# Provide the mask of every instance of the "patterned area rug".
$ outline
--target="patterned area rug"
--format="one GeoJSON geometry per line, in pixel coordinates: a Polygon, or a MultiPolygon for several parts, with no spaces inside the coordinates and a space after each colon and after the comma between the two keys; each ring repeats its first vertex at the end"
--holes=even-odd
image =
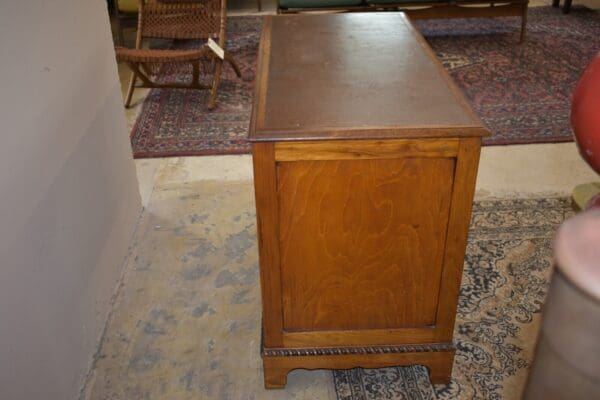
{"type": "Polygon", "coordinates": [[[333,372],[338,400],[367,400],[384,399],[391,400],[420,399],[479,399],[496,400],[520,399],[531,360],[540,320],[540,312],[546,293],[552,266],[552,239],[559,224],[572,213],[567,199],[546,199],[483,201],[475,203],[460,295],[454,341],[457,347],[451,384],[431,386],[425,366],[365,370],[359,369],[333,372]]]}
{"type": "Polygon", "coordinates": [[[550,7],[529,8],[526,42],[519,46],[517,42],[521,18],[496,18],[472,20],[467,19],[419,21],[418,26],[446,68],[470,101],[475,111],[492,132],[492,136],[483,141],[484,145],[561,142],[573,140],[569,120],[572,91],[584,68],[600,49],[600,13],[583,7],[573,8],[570,14],[564,15],[559,9],[550,7]]]}
{"type": "MultiPolygon", "coordinates": [[[[467,19],[419,21],[419,27],[450,73],[471,102],[475,110],[492,132],[492,136],[484,140],[484,145],[572,141],[569,118],[571,92],[584,67],[600,48],[600,13],[581,7],[573,7],[568,15],[550,7],[530,8],[527,41],[522,46],[517,43],[520,24],[519,18],[467,19]]],[[[229,19],[229,49],[235,56],[243,71],[244,80],[237,79],[229,67],[225,67],[216,109],[209,113],[206,107],[207,91],[160,89],[153,89],[146,98],[130,136],[135,158],[195,155],[248,153],[250,149],[246,139],[251,107],[255,62],[261,26],[261,17],[238,17],[229,19]]]]}

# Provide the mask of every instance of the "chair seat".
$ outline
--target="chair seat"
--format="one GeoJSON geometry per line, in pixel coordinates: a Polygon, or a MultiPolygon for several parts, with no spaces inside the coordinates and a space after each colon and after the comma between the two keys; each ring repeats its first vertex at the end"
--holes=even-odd
{"type": "Polygon", "coordinates": [[[141,49],[117,47],[115,50],[118,61],[133,62],[163,63],[170,62],[180,62],[193,61],[205,58],[210,54],[208,48],[206,47],[194,50],[182,50],[160,49],[141,49]]]}

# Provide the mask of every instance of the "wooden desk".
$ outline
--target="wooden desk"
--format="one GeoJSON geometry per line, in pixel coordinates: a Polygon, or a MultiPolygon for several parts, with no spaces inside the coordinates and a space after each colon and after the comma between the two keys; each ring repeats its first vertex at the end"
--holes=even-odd
{"type": "Polygon", "coordinates": [[[256,91],[249,137],[252,142],[258,226],[263,313],[263,357],[266,388],[285,387],[287,373],[293,369],[376,367],[417,364],[427,365],[433,382],[446,382],[450,377],[454,353],[452,336],[482,135],[488,134],[424,41],[403,13],[268,16],[265,20],[259,55],[256,91]]]}

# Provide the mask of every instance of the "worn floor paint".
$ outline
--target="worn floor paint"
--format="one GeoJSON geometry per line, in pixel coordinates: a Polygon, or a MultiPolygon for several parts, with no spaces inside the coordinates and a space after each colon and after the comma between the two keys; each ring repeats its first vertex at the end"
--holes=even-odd
{"type": "Polygon", "coordinates": [[[291,374],[285,391],[264,391],[260,354],[260,298],[253,190],[252,181],[201,181],[185,184],[169,184],[167,177],[162,177],[167,183],[156,187],[139,227],[134,244],[134,254],[127,268],[126,276],[109,325],[89,390],[91,399],[232,399],[335,399],[330,371],[297,371],[291,374]]]}

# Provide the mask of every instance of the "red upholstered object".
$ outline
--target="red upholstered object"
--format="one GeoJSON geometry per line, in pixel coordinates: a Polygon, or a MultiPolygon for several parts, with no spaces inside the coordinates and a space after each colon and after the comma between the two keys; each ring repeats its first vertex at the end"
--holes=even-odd
{"type": "Polygon", "coordinates": [[[576,141],[581,155],[584,159],[596,172],[600,173],[600,54],[599,52],[587,67],[579,81],[575,90],[571,112],[571,123],[576,141]]]}

